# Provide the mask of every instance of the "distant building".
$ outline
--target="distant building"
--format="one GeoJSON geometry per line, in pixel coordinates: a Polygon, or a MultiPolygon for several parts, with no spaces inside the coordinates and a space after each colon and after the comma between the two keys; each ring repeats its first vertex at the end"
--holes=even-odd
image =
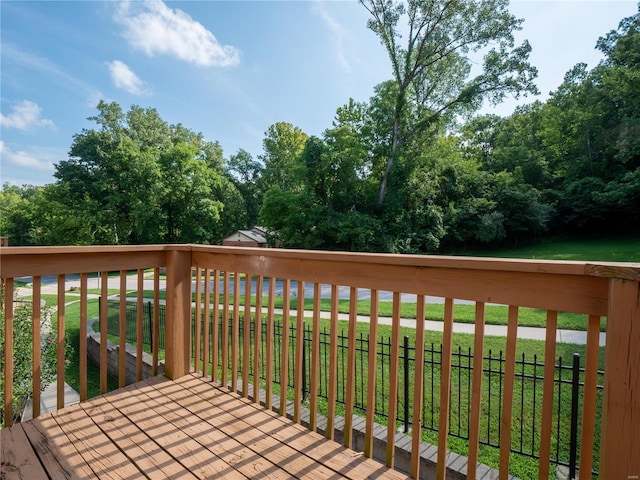
{"type": "Polygon", "coordinates": [[[262,227],[256,226],[249,230],[239,230],[231,235],[223,239],[222,245],[225,246],[259,247],[266,247],[266,230],[262,227]]]}
{"type": "Polygon", "coordinates": [[[9,246],[9,241],[8,237],[0,237],[0,247],[5,247],[9,246]]]}

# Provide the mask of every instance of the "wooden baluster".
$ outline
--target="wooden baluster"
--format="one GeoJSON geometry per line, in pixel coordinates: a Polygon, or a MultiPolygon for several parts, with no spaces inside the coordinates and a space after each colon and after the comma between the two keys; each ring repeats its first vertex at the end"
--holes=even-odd
{"type": "MultiPolygon", "coordinates": [[[[220,271],[217,269],[213,269],[213,298],[212,327],[212,382],[218,382],[218,373],[220,360],[219,357],[219,345],[220,341],[219,326],[220,317],[219,312],[219,299],[220,291],[219,287],[220,277],[220,271]]],[[[208,297],[204,300],[209,303],[208,297]]],[[[208,285],[209,280],[206,280],[208,285]]]]}
{"type": "Polygon", "coordinates": [[[232,384],[231,391],[236,392],[237,390],[238,369],[239,355],[239,329],[240,317],[239,313],[240,291],[240,274],[236,272],[234,274],[234,297],[233,318],[231,348],[231,360],[232,378],[231,382],[232,384]]]}
{"type": "Polygon", "coordinates": [[[102,272],[101,277],[101,292],[100,315],[100,379],[100,393],[102,394],[106,393],[108,389],[107,382],[107,337],[108,315],[108,272],[102,272]]]}
{"type": "MultiPolygon", "coordinates": [[[[199,374],[200,368],[202,338],[201,317],[202,312],[201,303],[201,284],[200,280],[201,272],[200,268],[196,268],[196,291],[194,329],[194,337],[193,341],[194,347],[194,360],[195,372],[199,374]]],[[[203,368],[203,375],[206,375],[206,373],[203,368]]],[[[204,357],[203,362],[204,364],[204,357]]]]}
{"type": "Polygon", "coordinates": [[[344,440],[343,445],[347,448],[352,448],[353,436],[353,418],[355,390],[356,358],[356,327],[357,323],[358,291],[356,287],[350,287],[350,305],[349,316],[348,339],[346,387],[345,410],[344,433],[344,440]]]}
{"type": "Polygon", "coordinates": [[[320,316],[321,286],[319,283],[315,283],[313,301],[314,302],[313,311],[312,342],[310,382],[310,396],[309,400],[310,404],[310,413],[309,428],[312,432],[317,430],[318,398],[319,379],[320,337],[320,316]]]}
{"type": "Polygon", "coordinates": [[[449,422],[450,384],[452,356],[452,341],[454,310],[453,298],[445,298],[444,317],[444,328],[441,361],[440,396],[439,413],[438,446],[437,455],[436,478],[442,480],[446,477],[446,468],[447,446],[449,422]]]}
{"type": "Polygon", "coordinates": [[[118,369],[119,387],[121,388],[127,385],[126,378],[126,325],[127,321],[126,310],[126,292],[127,270],[120,270],[120,277],[119,302],[119,342],[118,369]]]}
{"type": "Polygon", "coordinates": [[[482,393],[483,361],[485,326],[485,304],[482,302],[476,302],[475,311],[475,326],[473,366],[473,372],[471,406],[470,431],[469,436],[469,449],[467,475],[470,478],[476,478],[480,427],[480,420],[482,393]]]}
{"type": "Polygon", "coordinates": [[[509,476],[509,462],[511,446],[511,426],[513,405],[516,352],[518,317],[518,307],[510,305],[508,313],[507,341],[505,361],[503,404],[501,421],[500,444],[499,476],[500,480],[507,480],[509,476]]]}
{"type": "MultiPolygon", "coordinates": [[[[80,280],[80,288],[81,296],[80,303],[79,356],[79,395],[80,401],[86,400],[88,395],[87,392],[87,332],[88,310],[88,295],[87,291],[88,283],[88,277],[87,273],[82,273],[80,280]]],[[[36,297],[35,293],[36,287],[35,277],[34,279],[34,313],[35,315],[35,305],[36,297]]],[[[40,314],[38,305],[38,346],[40,331],[39,333],[40,314]]],[[[38,291],[40,287],[40,279],[38,276],[38,291]]],[[[34,402],[36,401],[35,394],[35,382],[34,385],[34,402]]],[[[34,365],[36,361],[35,351],[34,353],[34,365]]],[[[40,361],[40,356],[38,351],[38,364],[40,361]]],[[[34,418],[37,416],[34,408],[34,418]]],[[[34,327],[36,322],[34,314],[34,327]]],[[[39,296],[38,294],[38,304],[40,303],[39,296]]],[[[39,402],[39,391],[38,393],[38,404],[39,402]]],[[[35,335],[35,327],[34,329],[34,337],[35,335]]],[[[41,368],[38,366],[38,370],[41,368]]]]}
{"type": "Polygon", "coordinates": [[[588,316],[586,357],[583,400],[579,471],[581,480],[592,479],[593,453],[597,399],[597,387],[598,371],[599,351],[600,317],[595,315],[588,316]]]}
{"type": "Polygon", "coordinates": [[[266,368],[265,405],[267,409],[271,410],[272,406],[272,393],[273,371],[273,357],[274,327],[274,314],[275,288],[276,278],[273,277],[269,278],[268,304],[268,308],[266,332],[266,368]]]}
{"type": "Polygon", "coordinates": [[[64,408],[64,393],[65,371],[65,296],[65,275],[58,275],[58,288],[57,321],[57,409],[64,408]]]}
{"type": "Polygon", "coordinates": [[[136,381],[141,381],[143,374],[143,345],[144,341],[143,332],[144,297],[144,269],[138,269],[137,274],[137,290],[136,313],[136,381]]]}
{"type": "Polygon", "coordinates": [[[337,371],[338,349],[338,306],[339,302],[338,295],[338,288],[334,283],[331,287],[331,304],[330,327],[330,345],[329,366],[328,399],[327,428],[325,434],[326,438],[333,440],[334,436],[337,393],[337,371]]]}
{"type": "Polygon", "coordinates": [[[541,423],[541,431],[539,451],[539,480],[547,480],[549,477],[549,469],[553,410],[555,365],[556,343],[557,311],[547,311],[545,350],[544,368],[543,397],[541,423]]]}
{"type": "Polygon", "coordinates": [[[244,316],[243,327],[243,351],[242,374],[242,396],[248,398],[250,355],[251,345],[250,338],[252,321],[251,323],[251,294],[252,276],[249,274],[245,274],[244,316]]]}
{"type": "Polygon", "coordinates": [[[160,332],[159,319],[160,301],[159,297],[160,287],[160,270],[157,266],[154,270],[154,279],[153,320],[152,333],[153,331],[152,340],[152,375],[154,376],[158,374],[159,355],[159,340],[160,332]]]}
{"type": "MultiPolygon", "coordinates": [[[[210,296],[209,271],[205,267],[204,272],[204,302],[202,311],[203,327],[203,354],[202,358],[203,368],[203,376],[208,377],[209,375],[210,351],[210,296]]],[[[197,278],[197,285],[200,285],[202,281],[202,271],[199,271],[197,278]]],[[[197,305],[200,305],[203,300],[201,297],[201,292],[197,292],[197,305]]],[[[197,318],[201,318],[198,315],[197,318]]]]}
{"type": "Polygon", "coordinates": [[[289,355],[289,350],[290,318],[290,281],[288,278],[283,280],[283,311],[281,357],[280,362],[280,415],[287,416],[286,407],[288,392],[289,355]]]}
{"type": "MultiPolygon", "coordinates": [[[[37,276],[33,278],[32,293],[33,291],[33,306],[32,310],[33,316],[32,349],[32,358],[33,362],[32,367],[32,415],[34,419],[40,415],[41,387],[41,320],[41,277],[37,276]]],[[[80,380],[81,394],[82,392],[82,368],[84,359],[84,371],[85,399],[86,397],[86,310],[84,327],[85,331],[84,339],[85,355],[83,360],[82,353],[82,342],[83,338],[82,331],[82,317],[80,328],[80,368],[81,376],[80,380]]],[[[86,307],[86,293],[85,295],[85,309],[86,307]]]]}
{"type": "Polygon", "coordinates": [[[225,271],[224,274],[223,299],[222,326],[222,330],[220,334],[221,338],[221,347],[222,351],[221,364],[221,380],[222,386],[227,387],[228,361],[229,325],[229,272],[225,271]]]}
{"type": "Polygon", "coordinates": [[[263,278],[261,275],[256,278],[256,298],[254,322],[254,347],[253,368],[254,372],[253,381],[253,399],[255,403],[260,403],[260,361],[262,337],[262,300],[263,278]]]}
{"type": "Polygon", "coordinates": [[[395,446],[395,436],[397,412],[398,369],[399,357],[400,327],[400,294],[394,291],[393,296],[392,321],[392,335],[390,352],[388,406],[387,442],[386,451],[386,465],[391,468],[394,468],[395,446]]]}
{"type": "Polygon", "coordinates": [[[365,436],[364,453],[366,457],[373,458],[374,423],[375,415],[377,367],[378,309],[378,299],[379,297],[378,290],[371,290],[370,311],[369,336],[368,367],[367,392],[367,402],[365,436]]]}
{"type": "MultiPolygon", "coordinates": [[[[424,295],[417,295],[416,328],[416,334],[414,372],[414,390],[412,420],[412,445],[410,473],[413,478],[420,478],[420,453],[422,426],[423,384],[424,360],[424,340],[425,318],[425,299],[424,295]]],[[[408,411],[404,414],[408,415],[408,411]]]]}
{"type": "Polygon", "coordinates": [[[299,280],[297,283],[297,302],[296,325],[295,369],[294,372],[294,415],[293,419],[295,423],[300,423],[301,408],[302,402],[303,375],[307,374],[303,371],[304,343],[304,308],[305,304],[304,291],[304,282],[299,280]]]}
{"type": "Polygon", "coordinates": [[[12,402],[13,396],[13,378],[14,374],[13,363],[14,340],[13,335],[14,309],[13,302],[14,282],[13,278],[6,278],[5,283],[4,301],[5,317],[4,333],[5,335],[4,367],[4,376],[5,380],[4,385],[4,426],[7,427],[13,425],[13,406],[12,402]]]}

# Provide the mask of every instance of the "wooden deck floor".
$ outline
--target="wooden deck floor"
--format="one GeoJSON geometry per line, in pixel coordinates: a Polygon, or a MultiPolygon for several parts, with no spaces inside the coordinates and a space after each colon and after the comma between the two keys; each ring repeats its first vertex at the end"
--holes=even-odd
{"type": "Polygon", "coordinates": [[[30,480],[66,478],[155,479],[173,478],[188,479],[216,478],[233,479],[253,478],[362,479],[369,478],[402,479],[407,477],[323,437],[223,389],[218,388],[196,376],[189,375],[175,381],[162,377],[157,377],[59,411],[0,431],[2,479],[26,478],[30,480]]]}

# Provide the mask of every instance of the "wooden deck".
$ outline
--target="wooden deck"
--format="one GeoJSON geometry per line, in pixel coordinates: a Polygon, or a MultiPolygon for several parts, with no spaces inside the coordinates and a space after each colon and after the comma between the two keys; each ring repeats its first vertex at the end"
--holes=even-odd
{"type": "Polygon", "coordinates": [[[175,381],[162,377],[156,377],[39,418],[1,430],[1,478],[26,478],[30,480],[66,478],[156,479],[163,478],[197,479],[208,478],[240,479],[251,478],[363,479],[368,478],[400,479],[408,477],[344,447],[224,389],[215,386],[200,377],[188,375],[175,381]]]}

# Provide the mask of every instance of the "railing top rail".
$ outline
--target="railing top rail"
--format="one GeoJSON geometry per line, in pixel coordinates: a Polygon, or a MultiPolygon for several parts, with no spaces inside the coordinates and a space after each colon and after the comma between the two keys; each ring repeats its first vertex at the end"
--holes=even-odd
{"type": "Polygon", "coordinates": [[[595,262],[500,258],[452,256],[346,252],[281,249],[272,249],[245,247],[191,245],[192,251],[206,253],[247,257],[257,257],[278,259],[293,258],[303,260],[320,260],[329,261],[416,267],[504,271],[528,273],[542,273],[623,278],[640,281],[640,263],[624,262],[595,262]]]}
{"type": "Polygon", "coordinates": [[[0,277],[5,278],[28,276],[70,274],[88,272],[128,270],[166,266],[167,251],[181,249],[189,250],[189,246],[149,245],[139,246],[80,246],[58,247],[3,247],[0,251],[0,277]]]}
{"type": "Polygon", "coordinates": [[[72,246],[14,246],[2,247],[0,250],[0,255],[40,255],[63,254],[98,253],[117,253],[158,251],[177,250],[190,250],[193,245],[183,244],[155,244],[151,245],[94,245],[72,246]]]}
{"type": "Polygon", "coordinates": [[[213,254],[219,256],[231,256],[257,259],[253,263],[279,259],[290,259],[356,263],[363,264],[392,265],[398,267],[418,267],[532,273],[539,273],[617,278],[640,281],[640,263],[622,262],[595,262],[475,257],[346,252],[256,248],[246,247],[211,246],[187,244],[158,244],[154,245],[128,245],[8,247],[0,248],[0,256],[6,260],[9,256],[28,256],[35,257],[66,254],[73,255],[152,253],[163,253],[173,250],[179,250],[213,254]]]}

